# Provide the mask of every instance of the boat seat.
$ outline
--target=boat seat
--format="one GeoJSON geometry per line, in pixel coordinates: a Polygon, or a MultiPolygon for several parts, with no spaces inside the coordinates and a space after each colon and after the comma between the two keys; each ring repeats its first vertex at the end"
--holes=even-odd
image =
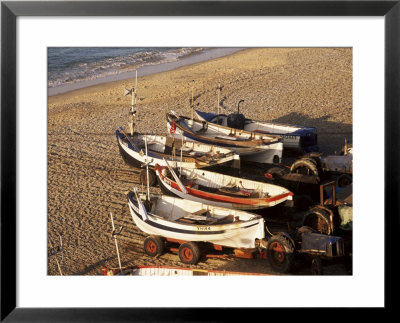
{"type": "Polygon", "coordinates": [[[196,221],[192,219],[189,219],[185,217],[183,217],[176,220],[176,222],[178,222],[192,224],[196,223],[196,221]]]}
{"type": "Polygon", "coordinates": [[[203,215],[207,213],[209,211],[206,209],[201,209],[197,211],[190,214],[197,215],[203,215]]]}
{"type": "Polygon", "coordinates": [[[224,217],[213,222],[212,224],[226,224],[233,223],[234,221],[234,217],[231,213],[230,215],[228,215],[224,217]]]}
{"type": "Polygon", "coordinates": [[[239,187],[222,187],[218,188],[218,190],[219,193],[227,195],[231,195],[241,197],[250,197],[252,193],[252,191],[238,188],[239,187]]]}

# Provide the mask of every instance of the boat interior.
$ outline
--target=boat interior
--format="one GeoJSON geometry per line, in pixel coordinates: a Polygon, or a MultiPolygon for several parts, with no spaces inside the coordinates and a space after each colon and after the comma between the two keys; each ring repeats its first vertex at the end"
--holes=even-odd
{"type": "MultiPolygon", "coordinates": [[[[194,158],[206,161],[208,159],[217,157],[221,158],[234,153],[227,149],[218,148],[208,145],[191,142],[175,140],[171,137],[148,135],[147,148],[149,153],[156,153],[169,158],[174,155],[178,158],[182,155],[183,158],[194,158]]],[[[143,139],[143,135],[135,134],[131,141],[133,141],[137,148],[145,152],[145,140],[143,139]]]]}
{"type": "Polygon", "coordinates": [[[260,216],[235,210],[211,207],[197,202],[185,200],[169,196],[153,196],[150,200],[144,202],[147,212],[153,215],[170,221],[188,224],[213,225],[227,224],[247,221],[260,216]]]}
{"type": "MultiPolygon", "coordinates": [[[[225,177],[221,174],[216,174],[213,180],[209,180],[208,176],[201,176],[199,173],[191,174],[182,169],[182,173],[176,172],[181,180],[183,185],[187,187],[206,192],[215,194],[219,194],[233,197],[248,198],[265,198],[271,197],[270,193],[266,192],[265,188],[262,187],[261,183],[257,185],[248,185],[247,181],[243,180],[238,181],[234,180],[230,176],[230,180],[219,179],[218,177],[225,177]]],[[[174,181],[172,174],[166,169],[163,170],[163,175],[174,181]]],[[[278,194],[284,193],[283,191],[278,194]]],[[[205,174],[204,170],[202,173],[205,174]]]]}

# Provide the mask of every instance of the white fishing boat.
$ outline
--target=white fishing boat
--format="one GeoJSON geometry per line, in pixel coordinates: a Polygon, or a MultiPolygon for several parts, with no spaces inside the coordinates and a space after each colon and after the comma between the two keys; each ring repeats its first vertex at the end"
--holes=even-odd
{"type": "Polygon", "coordinates": [[[226,208],[231,208],[245,210],[256,210],[268,208],[282,203],[288,200],[292,200],[293,193],[281,186],[246,179],[204,170],[188,169],[181,169],[178,176],[173,168],[167,162],[167,166],[163,166],[155,165],[155,171],[160,187],[165,194],[170,194],[178,196],[182,198],[198,202],[226,208]]]}
{"type": "Polygon", "coordinates": [[[168,160],[174,167],[195,168],[199,168],[222,164],[227,164],[231,163],[235,168],[240,167],[240,156],[227,148],[190,141],[174,139],[166,136],[152,135],[148,135],[136,133],[132,136],[126,134],[122,128],[115,131],[120,152],[126,162],[138,168],[147,163],[152,167],[157,163],[160,165],[166,165],[163,159],[168,160]],[[146,143],[147,145],[147,155],[146,152],[146,143]]]}
{"type": "Polygon", "coordinates": [[[317,141],[317,129],[314,127],[309,127],[298,125],[264,121],[259,121],[246,118],[240,112],[227,115],[226,114],[208,113],[197,110],[195,110],[195,117],[199,120],[208,122],[220,125],[257,133],[278,135],[282,136],[284,149],[291,149],[306,152],[313,152],[318,150],[317,141]]]}
{"type": "Polygon", "coordinates": [[[250,276],[271,276],[272,274],[251,273],[247,272],[238,272],[222,270],[208,270],[202,269],[188,268],[169,266],[161,266],[152,265],[148,266],[132,266],[121,268],[110,268],[106,266],[102,267],[103,275],[108,276],[124,275],[129,276],[236,276],[240,275],[241,276],[245,275],[250,276]]]}
{"type": "MultiPolygon", "coordinates": [[[[143,201],[135,187],[134,192],[129,192],[127,197],[129,207],[133,220],[140,230],[152,236],[174,239],[178,241],[186,241],[190,242],[189,246],[195,246],[191,253],[200,253],[195,243],[205,242],[231,248],[257,248],[256,242],[260,239],[265,239],[265,226],[263,218],[259,215],[237,210],[216,207],[206,204],[170,196],[162,195],[153,195],[149,198],[143,201]]],[[[161,242],[152,241],[144,247],[151,253],[153,248],[158,249],[162,249],[161,242]]],[[[190,259],[186,259],[188,263],[195,263],[190,259]]],[[[185,259],[185,253],[183,259],[180,253],[181,261],[185,259]]],[[[180,247],[185,248],[184,243],[180,247]]]]}
{"type": "Polygon", "coordinates": [[[192,118],[181,116],[177,116],[175,112],[171,111],[171,113],[167,113],[167,126],[170,136],[179,139],[183,137],[187,140],[195,141],[218,146],[228,148],[240,155],[241,160],[245,160],[260,163],[277,163],[281,162],[283,148],[282,137],[277,135],[256,133],[224,126],[192,118]]]}

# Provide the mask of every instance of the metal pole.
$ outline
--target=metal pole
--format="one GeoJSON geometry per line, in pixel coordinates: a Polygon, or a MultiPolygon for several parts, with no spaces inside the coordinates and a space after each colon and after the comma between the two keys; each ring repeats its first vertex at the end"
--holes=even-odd
{"type": "Polygon", "coordinates": [[[148,157],[147,140],[147,134],[145,134],[145,143],[146,159],[146,169],[147,185],[147,199],[149,202],[150,198],[150,194],[149,181],[149,174],[148,161],[148,157]]]}
{"type": "Polygon", "coordinates": [[[137,69],[136,71],[136,75],[135,80],[136,78],[135,83],[135,102],[136,104],[137,89],[138,85],[137,76],[137,69]]]}
{"type": "MultiPolygon", "coordinates": [[[[219,114],[220,106],[219,108],[220,96],[220,84],[218,84],[217,99],[217,113],[219,116],[220,112],[219,114]]],[[[219,121],[219,118],[218,119],[219,121]]]]}
{"type": "Polygon", "coordinates": [[[182,138],[181,147],[180,162],[180,173],[182,177],[182,170],[183,154],[183,146],[184,142],[183,139],[183,135],[182,138]]]}
{"type": "Polygon", "coordinates": [[[112,228],[113,232],[112,234],[114,238],[117,254],[119,265],[120,270],[122,273],[122,269],[120,257],[119,253],[118,244],[115,232],[115,228],[113,218],[112,212],[110,212],[111,221],[112,223],[112,228]]]}
{"type": "Polygon", "coordinates": [[[192,91],[191,106],[191,118],[193,122],[194,116],[193,109],[194,111],[193,102],[193,92],[194,84],[193,86],[194,81],[193,79],[192,84],[192,91]]]}
{"type": "MultiPolygon", "coordinates": [[[[56,261],[58,268],[59,271],[61,276],[63,275],[62,272],[60,265],[58,261],[56,253],[54,253],[56,261]]],[[[52,250],[54,250],[54,248],[51,240],[49,236],[48,240],[49,238],[49,242],[52,250]]]]}

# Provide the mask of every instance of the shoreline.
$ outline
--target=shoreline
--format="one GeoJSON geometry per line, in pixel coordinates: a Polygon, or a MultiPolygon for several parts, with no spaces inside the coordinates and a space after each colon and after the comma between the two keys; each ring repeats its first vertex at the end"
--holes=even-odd
{"type": "MultiPolygon", "coordinates": [[[[193,53],[188,55],[177,61],[144,66],[137,69],[137,78],[169,71],[183,67],[227,56],[246,49],[248,48],[231,47],[227,48],[208,48],[199,53],[193,53]]],[[[95,86],[122,81],[135,78],[136,74],[136,70],[125,72],[118,74],[106,76],[91,80],[80,81],[55,87],[48,87],[48,97],[51,97],[59,95],[66,94],[71,92],[88,88],[95,86]]]]}

